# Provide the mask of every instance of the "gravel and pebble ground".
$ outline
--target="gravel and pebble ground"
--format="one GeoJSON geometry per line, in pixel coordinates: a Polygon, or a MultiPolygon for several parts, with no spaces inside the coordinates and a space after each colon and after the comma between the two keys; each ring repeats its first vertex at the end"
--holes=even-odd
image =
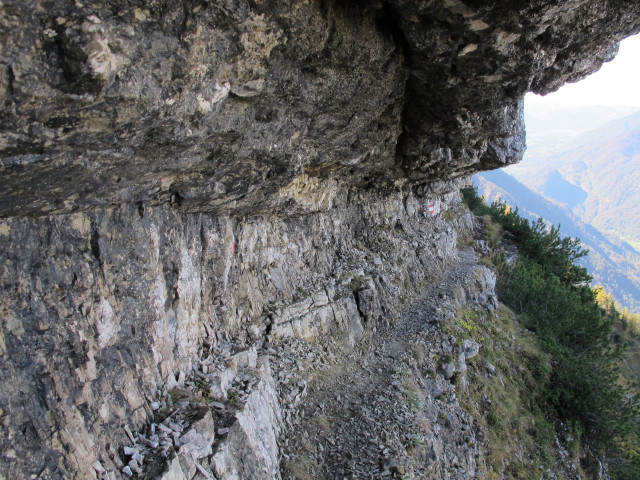
{"type": "MultiPolygon", "coordinates": [[[[406,310],[388,334],[380,335],[378,345],[368,352],[351,354],[339,360],[325,375],[325,379],[314,382],[302,407],[296,415],[284,437],[282,464],[285,478],[352,479],[396,478],[472,478],[478,464],[478,444],[482,445],[482,434],[475,428],[473,420],[458,406],[455,391],[456,387],[448,377],[441,358],[446,355],[465,353],[454,337],[440,332],[439,323],[455,314],[456,289],[472,278],[477,265],[472,253],[462,253],[459,262],[450,269],[446,277],[431,287],[422,300],[406,310]]],[[[453,369],[462,374],[464,368],[459,362],[453,369]]],[[[474,357],[479,349],[469,346],[474,357]]]]}

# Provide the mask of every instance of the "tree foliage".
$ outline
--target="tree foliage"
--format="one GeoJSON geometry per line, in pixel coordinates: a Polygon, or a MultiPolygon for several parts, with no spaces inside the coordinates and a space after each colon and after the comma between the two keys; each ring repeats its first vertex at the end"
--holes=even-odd
{"type": "MultiPolygon", "coordinates": [[[[579,240],[560,237],[559,227],[549,226],[541,219],[532,223],[520,216],[505,203],[495,202],[489,206],[485,205],[473,186],[462,190],[465,201],[477,215],[489,215],[493,221],[501,225],[507,236],[518,248],[519,258],[515,263],[498,265],[498,289],[501,300],[519,314],[526,327],[537,333],[541,340],[543,347],[552,357],[552,371],[545,388],[544,402],[566,423],[585,433],[588,439],[610,458],[613,471],[617,478],[640,478],[640,440],[638,397],[636,392],[620,383],[619,365],[624,351],[624,344],[612,341],[613,326],[621,317],[613,301],[600,291],[591,289],[588,284],[592,279],[583,267],[577,266],[575,262],[587,254],[579,240]]],[[[628,322],[633,321],[633,316],[627,315],[628,322]]]]}
{"type": "Polygon", "coordinates": [[[624,333],[624,337],[627,341],[633,339],[640,340],[640,316],[636,313],[632,313],[629,309],[620,307],[615,301],[612,295],[605,291],[603,287],[599,285],[594,288],[597,302],[606,314],[612,317],[613,321],[618,324],[624,333]]]}

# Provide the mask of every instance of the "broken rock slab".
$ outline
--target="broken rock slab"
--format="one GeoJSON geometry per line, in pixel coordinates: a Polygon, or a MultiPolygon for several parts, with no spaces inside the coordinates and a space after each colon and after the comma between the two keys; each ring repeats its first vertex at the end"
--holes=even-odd
{"type": "Polygon", "coordinates": [[[257,363],[257,352],[255,346],[250,348],[241,350],[232,355],[227,359],[226,364],[227,368],[209,375],[208,376],[210,388],[210,393],[213,398],[227,400],[227,393],[240,369],[249,368],[256,368],[257,363]]]}
{"type": "Polygon", "coordinates": [[[267,358],[259,358],[260,365],[259,375],[260,381],[248,398],[244,408],[236,413],[236,421],[229,429],[226,440],[221,444],[211,460],[211,468],[218,479],[233,480],[253,479],[258,480],[276,480],[281,478],[279,470],[277,439],[281,429],[282,415],[274,382],[267,358]]]}
{"type": "Polygon", "coordinates": [[[181,446],[180,453],[190,455],[196,459],[207,457],[212,454],[212,446],[215,436],[215,427],[211,412],[209,409],[201,419],[197,421],[192,425],[191,429],[184,434],[180,440],[181,446]]]}

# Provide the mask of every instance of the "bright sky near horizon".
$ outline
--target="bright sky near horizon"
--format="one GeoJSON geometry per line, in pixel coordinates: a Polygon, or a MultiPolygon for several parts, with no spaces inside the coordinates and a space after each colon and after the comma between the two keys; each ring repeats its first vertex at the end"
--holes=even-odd
{"type": "Polygon", "coordinates": [[[621,42],[619,52],[613,61],[604,64],[600,70],[580,82],[565,85],[556,92],[549,94],[544,97],[529,93],[526,97],[526,104],[531,106],[540,105],[587,106],[605,105],[610,106],[640,106],[640,34],[625,39],[621,42]]]}

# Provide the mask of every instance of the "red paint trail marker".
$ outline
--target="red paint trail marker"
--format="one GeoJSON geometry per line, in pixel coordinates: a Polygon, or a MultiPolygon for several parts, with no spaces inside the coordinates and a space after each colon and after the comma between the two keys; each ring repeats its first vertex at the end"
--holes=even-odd
{"type": "Polygon", "coordinates": [[[431,204],[428,205],[428,210],[429,212],[432,216],[435,215],[435,210],[433,205],[431,204]]]}

